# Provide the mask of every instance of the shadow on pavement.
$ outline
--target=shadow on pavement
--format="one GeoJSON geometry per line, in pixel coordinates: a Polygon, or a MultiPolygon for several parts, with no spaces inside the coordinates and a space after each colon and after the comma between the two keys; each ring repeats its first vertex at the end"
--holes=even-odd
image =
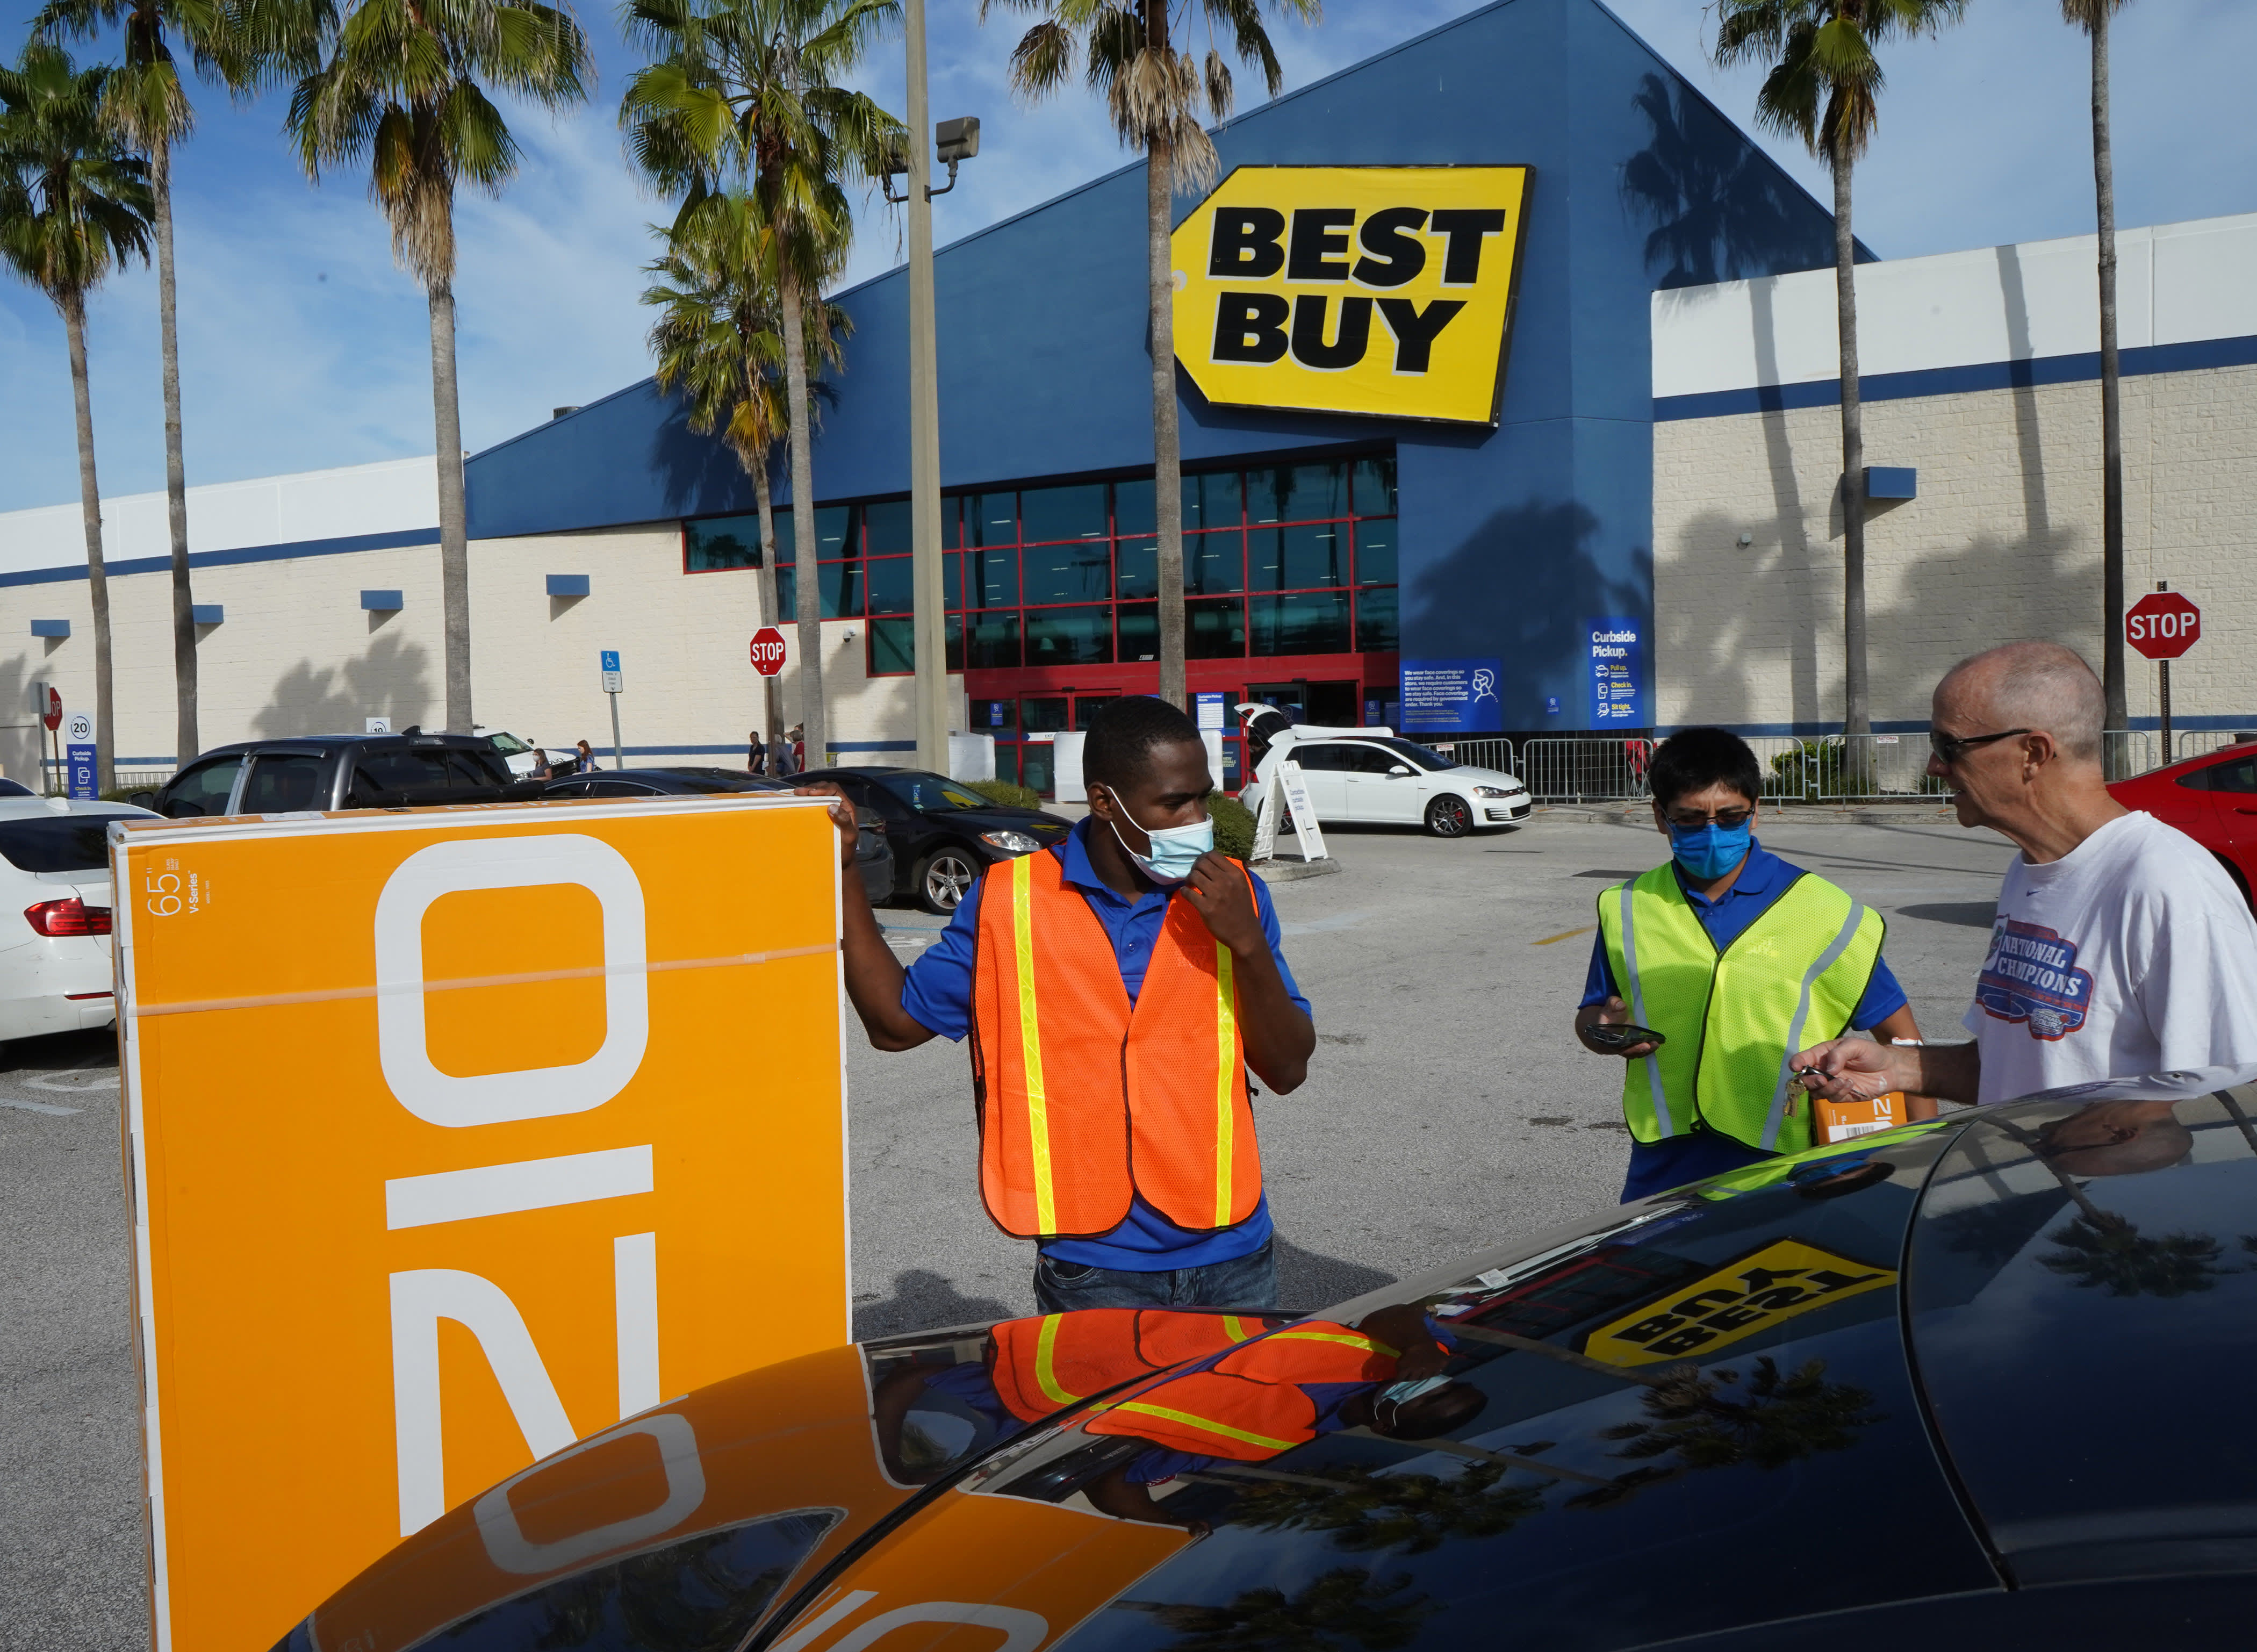
{"type": "Polygon", "coordinates": [[[1294,1311],[1312,1311],[1332,1303],[1345,1301],[1397,1281],[1397,1275],[1302,1249],[1280,1236],[1274,1241],[1280,1304],[1294,1311]]]}
{"type": "Polygon", "coordinates": [[[911,1269],[895,1274],[890,1296],[881,1301],[857,1303],[853,1318],[856,1340],[964,1324],[980,1323],[1012,1317],[1015,1310],[994,1298],[967,1298],[958,1292],[952,1281],[927,1269],[911,1269]]]}
{"type": "Polygon", "coordinates": [[[1896,909],[1901,915],[1950,925],[1983,929],[1992,927],[1996,911],[1996,902],[1938,903],[1907,905],[1896,909]]]}

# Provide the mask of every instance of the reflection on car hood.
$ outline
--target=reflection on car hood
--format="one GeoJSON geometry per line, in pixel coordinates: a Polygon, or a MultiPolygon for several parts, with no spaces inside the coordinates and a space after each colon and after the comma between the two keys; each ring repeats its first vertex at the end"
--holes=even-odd
{"type": "Polygon", "coordinates": [[[984,807],[927,811],[921,818],[936,822],[959,825],[984,831],[1010,829],[1018,830],[1046,841],[1071,832],[1072,822],[1044,812],[1001,804],[984,807]]]}

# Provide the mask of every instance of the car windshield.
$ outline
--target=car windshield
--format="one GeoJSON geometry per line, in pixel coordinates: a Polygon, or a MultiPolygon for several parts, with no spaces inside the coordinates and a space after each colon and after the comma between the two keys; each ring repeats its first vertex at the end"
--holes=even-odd
{"type": "Polygon", "coordinates": [[[488,736],[495,750],[506,756],[532,750],[531,747],[511,734],[505,733],[496,733],[488,736]]]}
{"type": "Polygon", "coordinates": [[[994,806],[990,800],[936,773],[926,771],[903,771],[883,776],[881,783],[896,797],[918,812],[935,812],[994,806]]]}
{"type": "Polygon", "coordinates": [[[0,821],[0,855],[21,871],[34,873],[64,873],[106,870],[108,866],[106,824],[110,819],[131,818],[125,811],[99,813],[75,813],[66,817],[0,821]]]}
{"type": "Polygon", "coordinates": [[[1430,771],[1441,771],[1461,767],[1454,760],[1442,755],[1430,748],[1400,738],[1387,737],[1369,743],[1376,744],[1398,755],[1416,768],[1430,771]]]}

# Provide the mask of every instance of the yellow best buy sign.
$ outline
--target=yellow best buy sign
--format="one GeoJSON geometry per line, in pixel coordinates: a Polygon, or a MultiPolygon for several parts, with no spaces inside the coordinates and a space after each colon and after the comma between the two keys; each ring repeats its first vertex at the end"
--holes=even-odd
{"type": "Polygon", "coordinates": [[[1644,1305],[1588,1333],[1583,1352],[1614,1365],[1635,1366],[1695,1358],[1705,1360],[1712,1354],[1819,1307],[1896,1284],[1896,1271],[1868,1266],[1796,1240],[1783,1238],[1644,1305]]]}
{"type": "Polygon", "coordinates": [[[1219,403],[1495,424],[1518,266],[1529,167],[1245,167],[1235,169],[1173,232],[1175,351],[1208,400],[1219,403]]]}

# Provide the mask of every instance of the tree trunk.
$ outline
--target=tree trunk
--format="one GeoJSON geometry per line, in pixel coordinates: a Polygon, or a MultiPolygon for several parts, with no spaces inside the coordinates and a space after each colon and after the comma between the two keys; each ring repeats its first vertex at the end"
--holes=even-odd
{"type": "Polygon", "coordinates": [[[467,734],[473,730],[465,493],[455,348],[455,310],[450,282],[436,282],[428,291],[436,443],[436,464],[442,558],[445,725],[449,731],[467,734]]]}
{"type": "Polygon", "coordinates": [[[96,660],[95,724],[97,755],[96,791],[103,794],[115,790],[111,636],[85,339],[83,297],[74,294],[63,301],[74,400],[83,528],[87,551],[96,660]]]}
{"type": "Polygon", "coordinates": [[[168,521],[170,533],[172,620],[176,697],[175,763],[183,769],[200,753],[198,663],[188,547],[178,353],[173,225],[169,185],[169,144],[160,136],[152,149],[152,179],[155,211],[168,521]]]}
{"type": "Polygon", "coordinates": [[[1148,146],[1148,267],[1157,558],[1158,696],[1171,705],[1187,709],[1186,643],[1178,417],[1172,336],[1171,144],[1158,138],[1148,146]]]}
{"type": "MultiPolygon", "coordinates": [[[[776,577],[772,493],[768,473],[767,453],[763,453],[758,461],[748,464],[755,493],[761,564],[756,581],[761,625],[780,625],[776,577]]],[[[782,732],[780,675],[763,675],[763,741],[772,741],[782,732]]]]}
{"type": "MultiPolygon", "coordinates": [[[[2117,263],[2108,67],[2107,5],[2095,8],[2091,30],[2091,102],[2097,208],[2104,488],[2104,561],[2103,674],[2105,728],[2112,731],[2127,728],[2127,678],[2124,618],[2126,592],[2123,482],[2117,315],[2117,263]]],[[[2111,778],[2132,773],[2126,741],[2105,741],[2111,778]]],[[[2160,757],[2168,765],[2172,755],[2164,751],[2160,757]]]]}
{"type": "MultiPolygon", "coordinates": [[[[1844,734],[1854,740],[1871,733],[1867,664],[1864,534],[1866,506],[1860,396],[1855,286],[1855,248],[1851,215],[1851,159],[1838,155],[1832,160],[1834,193],[1843,467],[1844,734]]],[[[1847,762],[1862,762],[1866,755],[1862,750],[1844,753],[1847,762]]]]}
{"type": "Polygon", "coordinates": [[[829,748],[824,696],[818,556],[813,495],[810,410],[807,368],[805,301],[796,275],[787,271],[782,277],[781,295],[787,382],[790,480],[795,530],[795,599],[800,649],[798,681],[806,761],[809,768],[828,767],[829,748]]]}

